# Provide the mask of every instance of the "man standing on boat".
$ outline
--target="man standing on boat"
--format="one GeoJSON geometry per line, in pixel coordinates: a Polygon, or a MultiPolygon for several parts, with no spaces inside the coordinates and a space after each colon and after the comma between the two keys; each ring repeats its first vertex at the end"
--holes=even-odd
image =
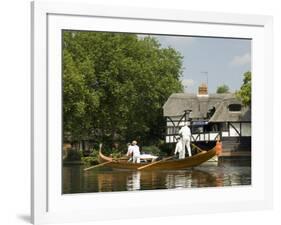
{"type": "Polygon", "coordinates": [[[189,157],[192,156],[191,153],[190,140],[191,142],[191,132],[189,127],[188,126],[187,122],[185,122],[183,127],[179,130],[179,134],[181,137],[182,145],[183,159],[185,156],[185,146],[187,149],[189,157]]]}
{"type": "Polygon", "coordinates": [[[130,150],[132,151],[133,159],[133,163],[140,163],[140,150],[138,144],[137,146],[137,141],[134,140],[132,143],[131,147],[130,145],[130,150]]]}

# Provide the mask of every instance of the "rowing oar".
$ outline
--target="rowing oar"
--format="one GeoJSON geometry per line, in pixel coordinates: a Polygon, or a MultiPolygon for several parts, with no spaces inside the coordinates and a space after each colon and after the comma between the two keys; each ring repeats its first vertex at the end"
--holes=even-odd
{"type": "Polygon", "coordinates": [[[159,163],[165,161],[174,157],[175,156],[170,156],[172,157],[168,157],[163,159],[159,161],[153,162],[147,165],[142,166],[138,168],[138,170],[142,170],[143,169],[151,166],[159,163]]]}
{"type": "Polygon", "coordinates": [[[107,164],[112,163],[112,161],[108,161],[97,165],[86,168],[83,170],[85,171],[96,168],[102,166],[106,165],[107,164]]]}
{"type": "Polygon", "coordinates": [[[207,151],[203,150],[197,146],[195,144],[191,143],[192,146],[196,148],[198,149],[196,150],[199,150],[201,152],[205,152],[207,151]]]}
{"type": "MultiPolygon", "coordinates": [[[[208,152],[205,150],[203,150],[194,144],[192,142],[191,144],[201,152],[208,152]]],[[[211,159],[208,161],[213,162],[218,162],[215,160],[211,160],[211,159]]]]}

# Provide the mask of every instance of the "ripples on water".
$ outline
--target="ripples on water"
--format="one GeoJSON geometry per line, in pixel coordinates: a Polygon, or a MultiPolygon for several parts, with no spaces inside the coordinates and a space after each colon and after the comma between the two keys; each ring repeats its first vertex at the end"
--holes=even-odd
{"type": "Polygon", "coordinates": [[[161,189],[174,189],[183,188],[206,187],[217,187],[243,185],[251,185],[251,169],[250,160],[237,162],[231,161],[222,162],[218,165],[214,164],[204,164],[192,169],[168,171],[119,171],[104,167],[105,168],[98,168],[85,172],[83,170],[85,166],[63,166],[63,193],[103,192],[122,191],[150,190],[161,189]]]}

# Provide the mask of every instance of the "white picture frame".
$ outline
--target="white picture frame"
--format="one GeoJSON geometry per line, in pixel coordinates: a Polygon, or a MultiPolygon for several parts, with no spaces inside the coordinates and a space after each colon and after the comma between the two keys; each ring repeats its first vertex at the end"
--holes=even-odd
{"type": "Polygon", "coordinates": [[[245,15],[203,12],[126,7],[119,7],[85,4],[36,1],[32,3],[32,138],[32,195],[31,202],[32,220],[33,224],[112,219],[143,217],[138,212],[146,211],[145,217],[180,215],[194,213],[221,212],[272,208],[273,202],[273,90],[272,41],[272,17],[268,16],[245,15]],[[61,195],[61,173],[56,172],[61,170],[61,133],[61,95],[61,60],[60,33],[62,29],[117,31],[144,33],[174,34],[223,37],[252,38],[253,42],[252,47],[253,98],[252,103],[253,110],[252,121],[253,133],[252,146],[253,150],[252,159],[252,186],[243,187],[211,188],[196,189],[152,191],[115,193],[95,193],[68,195],[61,195]],[[130,213],[126,213],[130,209],[130,213]]]}

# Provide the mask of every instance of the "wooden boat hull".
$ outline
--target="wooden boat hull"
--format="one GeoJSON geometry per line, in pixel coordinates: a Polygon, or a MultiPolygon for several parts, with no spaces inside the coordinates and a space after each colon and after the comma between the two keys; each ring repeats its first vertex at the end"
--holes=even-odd
{"type": "MultiPolygon", "coordinates": [[[[164,160],[149,166],[141,170],[177,170],[195,167],[207,161],[216,155],[216,147],[208,151],[204,151],[197,154],[193,156],[182,159],[164,160]]],[[[108,166],[117,169],[138,170],[138,168],[142,167],[149,164],[150,163],[135,163],[127,162],[127,160],[115,160],[102,154],[101,150],[99,153],[99,162],[101,163],[110,162],[106,165],[108,166]]]]}

